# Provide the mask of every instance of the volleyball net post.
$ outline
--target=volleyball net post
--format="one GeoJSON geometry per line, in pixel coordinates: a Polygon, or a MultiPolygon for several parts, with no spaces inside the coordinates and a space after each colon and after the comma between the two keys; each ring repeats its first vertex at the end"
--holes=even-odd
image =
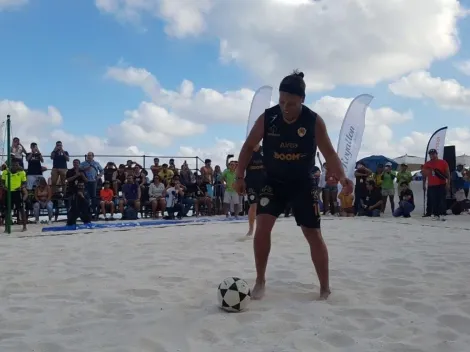
{"type": "Polygon", "coordinates": [[[7,164],[6,162],[7,170],[6,191],[7,199],[6,206],[5,227],[5,231],[7,234],[11,234],[12,218],[11,195],[11,186],[10,188],[11,182],[11,124],[10,115],[7,115],[6,126],[7,159],[7,164]]]}

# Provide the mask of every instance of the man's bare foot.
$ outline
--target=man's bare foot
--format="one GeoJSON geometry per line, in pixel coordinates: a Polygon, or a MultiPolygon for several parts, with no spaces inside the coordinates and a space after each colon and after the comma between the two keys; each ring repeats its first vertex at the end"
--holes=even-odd
{"type": "Polygon", "coordinates": [[[249,229],[248,233],[245,235],[249,237],[253,235],[253,229],[249,229]]]}
{"type": "Polygon", "coordinates": [[[24,227],[23,229],[22,227],[22,232],[26,232],[27,230],[28,229],[24,227]]]}
{"type": "Polygon", "coordinates": [[[321,289],[320,292],[320,300],[327,300],[330,294],[331,294],[331,290],[328,288],[324,289],[321,289]]]}
{"type": "Polygon", "coordinates": [[[251,293],[251,298],[255,300],[259,300],[263,298],[265,294],[265,282],[257,282],[253,288],[253,289],[251,293]]]}

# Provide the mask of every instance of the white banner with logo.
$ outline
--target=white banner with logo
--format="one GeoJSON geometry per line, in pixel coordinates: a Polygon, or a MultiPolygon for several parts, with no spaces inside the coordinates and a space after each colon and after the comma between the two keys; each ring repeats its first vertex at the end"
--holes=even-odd
{"type": "Polygon", "coordinates": [[[339,136],[337,151],[339,157],[342,163],[346,177],[353,179],[358,154],[360,150],[365,127],[365,119],[367,109],[374,97],[367,94],[363,94],[356,97],[351,103],[345,115],[339,136]]]}
{"type": "Polygon", "coordinates": [[[447,126],[439,129],[434,132],[429,141],[426,150],[425,161],[428,161],[429,155],[428,157],[429,150],[434,149],[438,152],[438,157],[443,160],[444,149],[446,134],[448,128],[447,126]]]}
{"type": "Polygon", "coordinates": [[[255,93],[251,105],[247,125],[246,137],[249,134],[259,116],[267,109],[271,106],[271,100],[273,89],[271,86],[261,86],[255,93]]]}

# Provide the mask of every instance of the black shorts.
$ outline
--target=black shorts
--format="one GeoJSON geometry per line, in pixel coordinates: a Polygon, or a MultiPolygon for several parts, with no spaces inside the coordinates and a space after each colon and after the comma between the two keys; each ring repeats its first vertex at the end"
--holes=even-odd
{"type": "Polygon", "coordinates": [[[264,185],[261,189],[259,195],[259,204],[257,210],[257,214],[268,214],[277,217],[284,212],[289,204],[292,208],[297,225],[309,228],[320,229],[320,210],[318,200],[318,186],[311,180],[306,180],[303,182],[292,182],[286,183],[273,180],[268,177],[264,185]]]}
{"type": "Polygon", "coordinates": [[[11,204],[13,209],[13,207],[16,208],[18,210],[23,210],[24,208],[24,204],[22,191],[20,190],[16,191],[12,191],[11,194],[11,204]]]}
{"type": "Polygon", "coordinates": [[[248,202],[250,205],[259,203],[259,195],[265,181],[263,180],[259,180],[245,179],[248,202]]]}

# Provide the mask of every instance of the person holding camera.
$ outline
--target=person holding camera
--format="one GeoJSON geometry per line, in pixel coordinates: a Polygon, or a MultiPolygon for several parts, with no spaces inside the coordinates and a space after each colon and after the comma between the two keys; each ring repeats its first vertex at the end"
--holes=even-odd
{"type": "Polygon", "coordinates": [[[175,219],[175,213],[177,213],[176,218],[178,219],[182,219],[184,208],[182,202],[183,196],[184,198],[184,193],[183,188],[179,181],[172,180],[169,185],[166,189],[166,202],[167,206],[166,209],[168,216],[164,218],[172,220],[175,219]]]}
{"type": "Polygon", "coordinates": [[[50,158],[53,160],[53,164],[51,172],[51,176],[52,190],[53,194],[57,192],[57,185],[59,182],[62,187],[65,183],[66,179],[67,168],[67,164],[69,160],[69,153],[63,149],[63,145],[61,141],[57,141],[54,149],[51,154],[50,158]]]}
{"type": "Polygon", "coordinates": [[[42,178],[43,174],[43,169],[42,164],[44,161],[43,157],[40,151],[39,151],[37,143],[31,143],[30,147],[32,151],[26,155],[26,160],[28,161],[27,176],[27,189],[32,190],[36,185],[37,187],[37,182],[38,178],[42,178]]]}

